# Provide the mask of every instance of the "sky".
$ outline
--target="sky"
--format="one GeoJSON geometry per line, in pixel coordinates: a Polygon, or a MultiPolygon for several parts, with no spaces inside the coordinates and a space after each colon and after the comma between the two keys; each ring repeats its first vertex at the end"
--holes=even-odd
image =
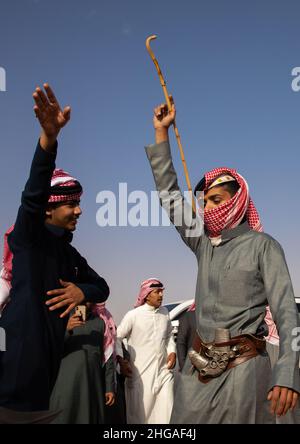
{"type": "MultiPolygon", "coordinates": [[[[5,91],[0,91],[0,191],[1,199],[0,234],[14,222],[39,134],[39,126],[33,112],[32,94],[36,86],[49,81],[62,106],[70,105],[72,109],[71,121],[59,137],[58,165],[76,176],[83,183],[82,215],[72,243],[88,260],[90,264],[109,284],[111,291],[108,307],[118,323],[135,302],[141,281],[151,276],[159,277],[165,285],[165,302],[189,299],[195,294],[197,267],[195,258],[171,226],[98,226],[96,216],[101,204],[96,200],[99,192],[110,191],[118,196],[119,184],[126,183],[128,192],[141,191],[149,195],[154,189],[154,181],[144,148],[155,141],[152,120],[153,107],[165,101],[155,68],[145,48],[145,39],[152,34],[159,36],[152,46],[166,79],[169,92],[173,95],[177,110],[177,123],[181,136],[192,185],[196,184],[206,171],[218,166],[229,166],[237,169],[248,181],[251,195],[260,214],[265,231],[277,239],[284,248],[296,295],[300,298],[299,247],[299,204],[300,92],[291,83],[298,84],[291,71],[300,65],[300,2],[296,0],[168,0],[147,2],[143,0],[0,0],[0,67],[6,74],[5,91]]],[[[172,153],[181,188],[186,189],[183,170],[175,137],[171,135],[172,153]]],[[[0,249],[4,246],[1,234],[0,249]]]]}

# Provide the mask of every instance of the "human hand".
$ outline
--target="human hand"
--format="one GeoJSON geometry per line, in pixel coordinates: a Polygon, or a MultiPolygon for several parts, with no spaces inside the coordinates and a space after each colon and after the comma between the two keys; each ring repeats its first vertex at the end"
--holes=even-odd
{"type": "Polygon", "coordinates": [[[68,323],[66,328],[68,332],[72,331],[74,328],[83,326],[84,324],[85,326],[85,322],[81,321],[79,316],[75,314],[74,314],[69,318],[68,323]]]}
{"type": "Polygon", "coordinates": [[[67,314],[83,301],[85,298],[84,294],[81,289],[74,284],[70,282],[65,282],[60,279],[60,283],[62,286],[62,288],[49,291],[47,293],[48,296],[56,296],[46,301],[46,305],[51,306],[48,310],[52,311],[68,305],[68,308],[60,315],[60,319],[68,315],[67,314]]]}
{"type": "Polygon", "coordinates": [[[115,402],[115,394],[112,392],[109,392],[105,393],[105,405],[110,406],[112,406],[115,402]]]}
{"type": "Polygon", "coordinates": [[[176,353],[172,352],[174,353],[170,353],[167,358],[167,368],[169,369],[173,369],[175,367],[176,363],[176,353]]]}
{"type": "Polygon", "coordinates": [[[157,144],[168,141],[168,129],[175,121],[176,112],[174,104],[170,96],[172,107],[169,113],[167,104],[162,104],[154,109],[154,113],[153,122],[155,130],[155,140],[157,144]]]}
{"type": "Polygon", "coordinates": [[[167,129],[173,124],[175,120],[176,112],[175,105],[171,96],[170,97],[171,104],[172,108],[169,112],[167,104],[162,104],[156,107],[154,110],[153,124],[155,129],[156,130],[164,128],[167,129]]]}
{"type": "Polygon", "coordinates": [[[36,87],[33,97],[35,102],[34,111],[39,121],[42,128],[42,133],[40,142],[43,149],[48,149],[50,144],[54,144],[60,131],[67,123],[70,119],[71,109],[69,106],[62,110],[52,90],[49,85],[45,82],[44,87],[46,95],[40,87],[36,87]]]}
{"type": "Polygon", "coordinates": [[[290,410],[294,410],[298,401],[299,394],[295,391],[286,387],[274,386],[272,390],[268,394],[267,398],[271,403],[270,408],[270,412],[278,416],[282,416],[286,414],[290,410]]]}

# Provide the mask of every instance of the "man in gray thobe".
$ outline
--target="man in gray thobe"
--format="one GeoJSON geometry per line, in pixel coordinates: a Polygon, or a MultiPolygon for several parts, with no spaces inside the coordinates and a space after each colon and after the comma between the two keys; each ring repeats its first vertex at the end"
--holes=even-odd
{"type": "Polygon", "coordinates": [[[299,355],[292,345],[298,321],[298,315],[291,282],[282,248],[273,238],[261,232],[259,219],[252,201],[249,197],[246,181],[239,175],[215,177],[209,181],[210,175],[205,176],[205,180],[198,184],[197,189],[204,191],[204,227],[201,219],[186,210],[181,218],[183,209],[188,207],[178,186],[176,173],[173,166],[168,137],[168,129],[175,119],[175,106],[169,113],[165,104],[155,108],[154,121],[156,144],[145,148],[150,162],[162,205],[167,211],[172,222],[187,245],[195,253],[198,264],[198,275],[195,299],[197,332],[202,341],[201,346],[214,341],[216,328],[229,329],[231,338],[250,336],[250,344],[263,343],[259,338],[266,335],[265,308],[269,305],[281,337],[279,358],[272,372],[268,353],[262,348],[256,350],[256,354],[240,363],[235,358],[235,366],[224,371],[206,383],[201,382],[200,372],[196,371],[192,374],[187,367],[179,374],[171,423],[275,423],[275,416],[284,414],[296,405],[300,389],[299,372],[299,355]],[[238,183],[225,183],[236,178],[238,183]],[[244,195],[244,208],[239,204],[244,195]],[[235,223],[224,223],[229,219],[235,223]]]}

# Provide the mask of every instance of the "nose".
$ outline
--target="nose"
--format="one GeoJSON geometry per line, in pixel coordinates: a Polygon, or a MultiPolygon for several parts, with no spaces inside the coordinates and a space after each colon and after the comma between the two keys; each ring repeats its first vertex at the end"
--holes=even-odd
{"type": "Polygon", "coordinates": [[[79,217],[82,213],[81,207],[78,205],[74,208],[74,214],[79,217]]]}

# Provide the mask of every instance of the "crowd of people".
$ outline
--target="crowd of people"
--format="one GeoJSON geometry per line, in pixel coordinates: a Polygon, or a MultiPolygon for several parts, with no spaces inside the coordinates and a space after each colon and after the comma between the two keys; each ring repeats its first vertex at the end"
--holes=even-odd
{"type": "Polygon", "coordinates": [[[5,233],[3,263],[0,278],[0,327],[6,332],[6,350],[0,352],[0,422],[45,422],[69,424],[132,424],[273,423],[280,421],[297,422],[297,408],[300,389],[298,352],[293,346],[293,333],[299,324],[293,289],[283,251],[278,242],[263,232],[259,215],[250,196],[247,182],[235,169],[217,168],[205,174],[194,189],[199,205],[199,215],[185,200],[179,188],[171,154],[168,132],[175,120],[176,112],[174,103],[170,111],[164,103],[154,110],[155,144],[145,147],[161,203],[185,243],[196,256],[198,267],[195,301],[181,320],[176,344],[167,308],[162,306],[164,287],[159,278],[149,278],[142,283],[134,308],[127,313],[117,327],[105,306],[110,287],[70,243],[81,213],[80,202],[83,189],[79,181],[70,174],[56,167],[59,133],[70,119],[71,107],[62,108],[49,85],[34,90],[34,111],[42,129],[15,222],[5,233]]]}

